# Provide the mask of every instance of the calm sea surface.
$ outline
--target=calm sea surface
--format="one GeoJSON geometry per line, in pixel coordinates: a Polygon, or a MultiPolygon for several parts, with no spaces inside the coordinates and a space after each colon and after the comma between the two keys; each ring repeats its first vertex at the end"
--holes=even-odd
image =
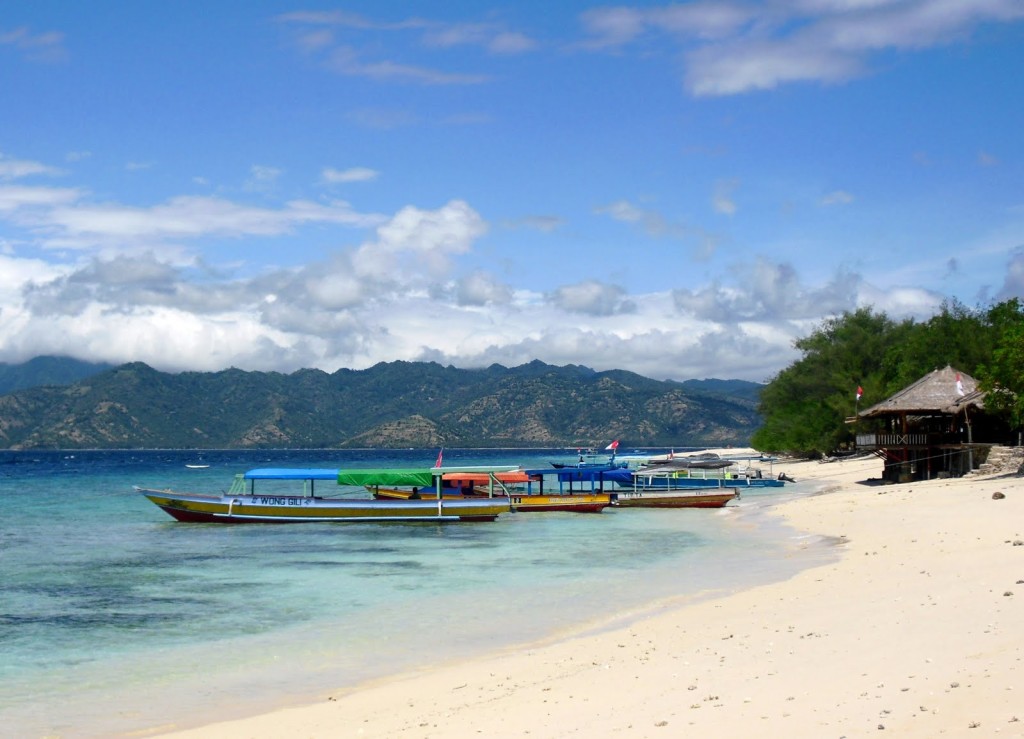
{"type": "MultiPolygon", "coordinates": [[[[227,490],[235,473],[259,466],[432,467],[437,450],[373,451],[240,451],[0,452],[0,736],[112,736],[195,725],[322,698],[334,690],[408,669],[583,629],[598,629],[650,608],[657,600],[726,591],[783,578],[833,556],[828,547],[783,527],[766,512],[777,501],[814,492],[797,485],[746,493],[724,510],[607,509],[601,514],[513,513],[479,524],[326,524],[225,526],[177,523],[132,489],[134,485],[212,492],[227,490]]],[[[575,450],[445,450],[444,465],[522,464],[532,468],[574,459],[575,450]]]]}

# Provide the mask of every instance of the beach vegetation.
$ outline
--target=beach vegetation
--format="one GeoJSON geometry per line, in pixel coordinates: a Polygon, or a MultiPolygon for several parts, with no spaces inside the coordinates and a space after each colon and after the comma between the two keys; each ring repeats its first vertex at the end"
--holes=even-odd
{"type": "Polygon", "coordinates": [[[931,371],[950,365],[975,377],[986,394],[986,408],[1018,429],[1024,424],[1024,308],[1016,298],[985,308],[970,308],[957,301],[948,301],[928,321],[896,320],[867,306],[826,320],[794,344],[803,356],[771,379],[762,390],[759,406],[763,424],[752,435],[752,445],[763,451],[790,453],[813,458],[828,455],[852,447],[856,430],[869,430],[870,421],[852,422],[860,409],[878,403],[931,371]]]}
{"type": "Polygon", "coordinates": [[[979,366],[977,375],[982,389],[986,391],[986,408],[1005,417],[1013,428],[1024,428],[1024,305],[1016,298],[994,306],[988,313],[988,321],[993,333],[993,346],[990,358],[979,366]]]}

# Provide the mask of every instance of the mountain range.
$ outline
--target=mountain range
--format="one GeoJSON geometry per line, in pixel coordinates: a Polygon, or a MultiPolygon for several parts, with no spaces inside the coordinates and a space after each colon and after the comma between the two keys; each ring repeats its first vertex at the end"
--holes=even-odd
{"type": "Polygon", "coordinates": [[[10,391],[0,387],[0,449],[151,448],[334,448],[595,446],[617,438],[629,446],[691,446],[746,445],[760,420],[756,410],[761,385],[739,380],[658,381],[622,370],[597,371],[578,365],[554,366],[536,361],[510,369],[496,364],[484,369],[461,369],[434,363],[391,361],[363,370],[341,369],[332,373],[307,368],[288,374],[230,369],[218,372],[165,373],[139,362],[112,367],[53,357],[35,359],[23,365],[0,365],[0,381],[17,378],[10,391]]]}

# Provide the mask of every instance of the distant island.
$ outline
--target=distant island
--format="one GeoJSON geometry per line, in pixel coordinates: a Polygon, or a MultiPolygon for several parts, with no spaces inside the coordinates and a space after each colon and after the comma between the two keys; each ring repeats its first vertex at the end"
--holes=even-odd
{"type": "Polygon", "coordinates": [[[760,421],[757,411],[761,385],[741,380],[657,381],[621,369],[599,372],[579,365],[554,366],[536,361],[512,369],[496,364],[484,369],[463,369],[432,363],[394,361],[361,370],[342,369],[332,373],[307,368],[288,374],[230,369],[218,372],[165,373],[139,362],[112,367],[50,356],[19,365],[0,365],[0,379],[16,377],[17,384],[0,396],[0,449],[271,448],[529,447],[567,446],[589,447],[618,438],[628,446],[746,446],[760,421]]]}

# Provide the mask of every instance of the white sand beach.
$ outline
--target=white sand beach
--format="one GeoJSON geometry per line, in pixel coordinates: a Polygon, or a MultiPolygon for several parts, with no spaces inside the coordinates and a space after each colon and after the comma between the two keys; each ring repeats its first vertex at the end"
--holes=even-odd
{"type": "Polygon", "coordinates": [[[176,733],[177,737],[541,737],[844,737],[883,736],[935,737],[1024,736],[1024,478],[1009,473],[893,485],[867,484],[881,477],[882,461],[871,457],[829,462],[780,462],[773,469],[801,480],[826,480],[825,492],[778,506],[774,511],[801,532],[836,538],[840,560],[804,571],[788,580],[713,599],[669,604],[621,627],[431,669],[317,697],[315,704],[176,733]]]}

